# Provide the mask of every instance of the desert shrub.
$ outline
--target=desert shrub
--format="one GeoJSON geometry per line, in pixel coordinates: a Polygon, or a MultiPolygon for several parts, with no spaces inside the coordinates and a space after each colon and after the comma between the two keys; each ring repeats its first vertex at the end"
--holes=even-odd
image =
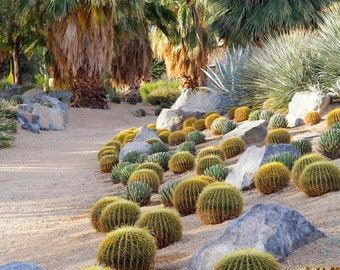
{"type": "Polygon", "coordinates": [[[223,151],[224,155],[225,158],[228,159],[236,156],[242,153],[245,149],[245,144],[243,140],[241,138],[237,137],[232,137],[223,141],[221,145],[221,150],[223,151]]]}
{"type": "Polygon", "coordinates": [[[139,165],[138,166],[136,170],[148,169],[154,171],[158,176],[161,181],[163,178],[163,169],[159,164],[150,162],[146,162],[139,165]]]}
{"type": "Polygon", "coordinates": [[[197,175],[205,174],[204,173],[204,172],[207,168],[217,164],[223,164],[223,163],[222,159],[218,156],[214,155],[208,155],[210,156],[206,156],[198,160],[196,167],[196,171],[197,175]]]}
{"type": "Polygon", "coordinates": [[[181,92],[179,88],[179,84],[177,81],[173,81],[159,80],[160,81],[155,81],[143,84],[140,89],[141,97],[142,95],[143,100],[153,105],[158,105],[162,103],[168,102],[169,103],[174,103],[179,96],[180,96],[181,92]]]}
{"type": "Polygon", "coordinates": [[[170,152],[162,152],[153,154],[148,156],[146,160],[147,162],[158,163],[165,171],[168,170],[168,162],[173,154],[173,153],[169,151],[170,152]]]}
{"type": "Polygon", "coordinates": [[[308,125],[314,125],[318,124],[321,120],[321,118],[320,114],[316,111],[312,111],[307,113],[306,113],[304,117],[304,123],[308,125]]]}
{"type": "Polygon", "coordinates": [[[336,108],[338,109],[335,109],[331,111],[327,114],[326,121],[327,125],[330,127],[334,124],[338,122],[340,122],[340,108],[336,108]]]}
{"type": "Polygon", "coordinates": [[[284,115],[282,114],[275,114],[270,118],[268,126],[269,129],[286,128],[288,126],[288,122],[284,115]]]}
{"type": "Polygon", "coordinates": [[[199,144],[204,143],[205,141],[205,135],[200,131],[194,131],[190,133],[189,133],[186,139],[187,141],[192,142],[196,145],[199,144]]]}
{"type": "Polygon", "coordinates": [[[137,163],[141,163],[145,161],[147,157],[147,156],[137,151],[131,151],[126,154],[123,159],[122,162],[137,163]]]}
{"type": "Polygon", "coordinates": [[[295,161],[300,157],[289,152],[284,152],[274,155],[270,156],[266,162],[264,163],[278,162],[282,163],[284,165],[290,170],[291,170],[295,162],[295,161]]]}
{"type": "Polygon", "coordinates": [[[223,182],[226,178],[229,173],[229,169],[224,165],[220,164],[216,164],[209,167],[204,170],[204,174],[209,176],[213,178],[217,181],[219,181],[223,182]]]}
{"type": "Polygon", "coordinates": [[[180,174],[193,169],[195,165],[195,159],[193,155],[189,152],[179,152],[175,154],[174,154],[169,161],[169,169],[173,172],[177,174],[180,174]]]}
{"type": "Polygon", "coordinates": [[[188,119],[184,120],[183,124],[183,128],[192,127],[193,127],[195,123],[197,120],[197,118],[195,117],[189,117],[191,118],[186,118],[188,119]]]}
{"type": "Polygon", "coordinates": [[[216,118],[217,120],[217,118],[221,116],[217,113],[213,113],[208,115],[205,118],[205,125],[207,129],[210,129],[212,124],[216,118]]]}
{"type": "Polygon", "coordinates": [[[196,152],[195,143],[191,141],[187,141],[183,143],[178,146],[178,150],[179,152],[186,151],[191,153],[191,154],[195,155],[196,152]]]}
{"type": "Polygon", "coordinates": [[[255,186],[257,190],[264,194],[268,194],[273,193],[282,189],[288,185],[290,177],[289,169],[280,162],[272,162],[262,165],[257,172],[255,178],[255,186]]]}
{"type": "Polygon", "coordinates": [[[151,70],[151,77],[153,81],[161,79],[166,73],[166,65],[164,60],[156,58],[154,58],[152,63],[151,70]]]}
{"type": "Polygon", "coordinates": [[[198,119],[194,124],[194,128],[199,131],[202,131],[206,129],[205,123],[205,119],[198,119]]]}
{"type": "Polygon", "coordinates": [[[150,188],[147,184],[139,182],[135,182],[126,186],[125,191],[125,198],[128,200],[138,204],[141,206],[148,205],[150,202],[152,192],[152,188],[150,188]]]}
{"type": "Polygon", "coordinates": [[[248,119],[249,115],[251,111],[248,107],[244,106],[242,107],[240,107],[235,110],[234,115],[234,120],[237,122],[242,122],[248,119]]]}
{"type": "Polygon", "coordinates": [[[290,143],[291,138],[289,132],[285,129],[274,129],[270,131],[269,131],[266,137],[266,144],[285,144],[290,143]]]}
{"type": "Polygon", "coordinates": [[[168,140],[170,145],[174,146],[178,145],[182,143],[186,140],[186,134],[184,132],[180,131],[176,131],[172,132],[169,136],[168,140]]]}
{"type": "Polygon", "coordinates": [[[222,135],[227,133],[231,131],[237,127],[237,126],[234,122],[230,120],[225,117],[220,117],[216,119],[215,119],[211,127],[212,130],[215,135],[222,135]]]}
{"type": "Polygon", "coordinates": [[[163,142],[156,142],[151,145],[149,153],[152,154],[162,152],[168,152],[169,150],[169,146],[163,142]]]}
{"type": "Polygon", "coordinates": [[[331,129],[331,130],[324,132],[320,137],[319,146],[319,150],[326,156],[333,159],[340,157],[340,129],[331,129]]]}
{"type": "Polygon", "coordinates": [[[143,269],[147,270],[152,269],[157,249],[155,238],[145,229],[133,227],[123,227],[107,234],[104,240],[100,244],[97,253],[97,260],[99,264],[111,267],[112,269],[123,270],[132,270],[143,269]]]}
{"type": "Polygon", "coordinates": [[[122,102],[122,98],[121,91],[119,89],[115,88],[114,88],[110,86],[105,88],[107,95],[108,98],[111,102],[119,104],[122,102]]]}
{"type": "Polygon", "coordinates": [[[112,182],[115,184],[121,183],[125,185],[127,182],[132,173],[137,169],[138,165],[139,164],[132,164],[127,162],[123,162],[116,165],[112,168],[111,175],[112,182]]]}
{"type": "Polygon", "coordinates": [[[268,109],[264,110],[262,110],[260,114],[260,120],[270,121],[270,119],[274,114],[274,112],[272,110],[268,109]]]}
{"type": "Polygon", "coordinates": [[[169,137],[171,133],[170,131],[163,131],[158,134],[158,135],[162,142],[163,141],[164,143],[168,143],[169,137]]]}
{"type": "Polygon", "coordinates": [[[129,184],[136,182],[140,182],[146,184],[151,188],[152,188],[153,192],[157,192],[160,185],[160,180],[156,172],[152,170],[148,169],[142,169],[134,172],[133,172],[128,181],[128,185],[129,184]]]}
{"type": "Polygon", "coordinates": [[[110,154],[102,156],[100,160],[100,168],[102,173],[109,173],[111,172],[113,167],[119,162],[119,158],[117,154],[115,153],[111,154],[110,154]]]}
{"type": "Polygon", "coordinates": [[[293,141],[291,144],[302,154],[300,155],[304,155],[312,152],[312,144],[309,140],[305,139],[300,139],[302,140],[293,141]]]}
{"type": "Polygon", "coordinates": [[[257,110],[253,111],[249,114],[248,119],[250,121],[255,121],[260,120],[261,110],[257,110]]]}
{"type": "Polygon", "coordinates": [[[177,186],[182,180],[170,180],[172,181],[168,181],[161,185],[159,192],[161,202],[165,207],[169,207],[173,206],[173,204],[172,200],[174,191],[177,186]]]}
{"type": "Polygon", "coordinates": [[[231,185],[223,183],[216,184],[212,184],[203,189],[197,201],[197,215],[202,222],[206,224],[216,224],[224,222],[224,221],[238,217],[241,213],[243,209],[243,201],[241,193],[238,189],[231,185]]]}
{"type": "Polygon", "coordinates": [[[181,240],[183,228],[181,219],[177,212],[171,209],[154,209],[156,210],[151,210],[142,214],[136,224],[137,227],[143,228],[147,228],[150,232],[155,238],[157,243],[158,248],[162,248],[181,240]]]}

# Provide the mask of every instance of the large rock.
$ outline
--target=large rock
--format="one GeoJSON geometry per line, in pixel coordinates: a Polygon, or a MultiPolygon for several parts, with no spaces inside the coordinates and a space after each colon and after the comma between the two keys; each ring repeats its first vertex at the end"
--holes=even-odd
{"type": "Polygon", "coordinates": [[[167,129],[171,131],[177,130],[182,128],[182,127],[184,120],[190,117],[200,117],[204,115],[204,113],[196,111],[191,112],[174,109],[163,109],[157,119],[157,124],[156,124],[158,129],[167,129]]]}
{"type": "Polygon", "coordinates": [[[159,138],[155,132],[154,130],[147,128],[149,127],[143,126],[138,133],[133,141],[134,142],[145,142],[150,139],[159,139],[159,138]]]}
{"type": "Polygon", "coordinates": [[[42,270],[44,269],[40,267],[35,264],[31,263],[17,262],[13,262],[2,266],[0,266],[0,270],[42,270]]]}
{"type": "Polygon", "coordinates": [[[241,190],[248,189],[252,187],[254,182],[254,177],[257,171],[261,165],[268,160],[271,156],[279,154],[284,152],[288,152],[293,154],[297,156],[301,155],[299,151],[290,144],[273,144],[262,147],[252,146],[248,148],[241,156],[238,161],[235,165],[232,170],[228,175],[225,181],[227,183],[229,183],[241,190]]]}
{"type": "Polygon", "coordinates": [[[325,111],[330,102],[330,97],[321,93],[305,91],[306,92],[296,92],[289,104],[289,111],[287,117],[289,127],[294,127],[299,126],[304,124],[304,118],[305,114],[313,110],[319,112],[320,114],[325,111]]]}
{"type": "Polygon", "coordinates": [[[45,97],[48,95],[42,91],[44,90],[37,88],[35,88],[25,92],[22,96],[22,99],[24,104],[35,103],[44,103],[45,101],[45,97]]]}
{"type": "Polygon", "coordinates": [[[190,263],[189,270],[209,270],[213,268],[217,261],[226,254],[235,250],[242,248],[254,248],[271,253],[277,260],[282,261],[297,249],[309,243],[326,236],[326,235],[309,222],[300,214],[296,211],[280,205],[272,204],[265,205],[259,204],[254,206],[244,214],[228,226],[225,231],[221,236],[204,246],[195,254],[190,263]]]}
{"type": "Polygon", "coordinates": [[[259,120],[257,121],[247,121],[241,124],[235,129],[228,133],[223,136],[223,140],[231,137],[241,137],[247,145],[256,144],[260,143],[264,141],[267,134],[267,122],[264,120],[259,120]]]}
{"type": "Polygon", "coordinates": [[[60,90],[56,91],[53,91],[48,94],[51,97],[55,98],[61,102],[64,103],[69,104],[71,101],[72,96],[73,98],[73,93],[71,91],[65,90],[60,90]]]}
{"type": "Polygon", "coordinates": [[[228,98],[224,93],[215,91],[201,90],[194,90],[184,89],[179,97],[170,109],[185,111],[183,112],[200,112],[205,113],[211,111],[216,111],[222,114],[225,113],[226,107],[231,104],[228,98]]]}
{"type": "Polygon", "coordinates": [[[66,128],[67,120],[68,120],[67,116],[68,110],[57,107],[51,106],[53,107],[49,107],[39,104],[41,103],[34,103],[32,115],[32,120],[33,124],[38,124],[42,130],[62,130],[66,128]]]}

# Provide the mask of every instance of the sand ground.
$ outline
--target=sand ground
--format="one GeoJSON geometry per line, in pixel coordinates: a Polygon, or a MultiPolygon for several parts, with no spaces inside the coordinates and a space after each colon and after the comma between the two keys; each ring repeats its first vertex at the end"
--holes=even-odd
{"type": "MultiPolygon", "coordinates": [[[[64,131],[56,132],[43,132],[38,136],[19,129],[15,147],[0,152],[0,265],[13,261],[30,261],[35,262],[48,270],[78,269],[82,266],[93,264],[98,243],[105,236],[92,230],[88,216],[88,212],[93,203],[104,195],[118,194],[123,190],[121,185],[112,186],[109,175],[100,174],[96,159],[96,153],[103,144],[110,140],[115,132],[128,127],[137,126],[155,121],[151,107],[144,107],[150,115],[144,118],[135,118],[131,113],[137,107],[125,105],[114,105],[110,111],[102,111],[82,109],[71,109],[68,128],[64,131]]],[[[284,204],[298,211],[328,235],[328,238],[322,239],[298,250],[284,262],[286,269],[297,269],[306,265],[340,265],[340,193],[330,193],[319,198],[308,198],[291,185],[278,193],[267,196],[260,195],[254,190],[244,192],[246,210],[256,203],[276,202],[284,204]]],[[[218,236],[224,229],[228,222],[214,226],[203,225],[192,215],[183,218],[185,229],[183,240],[158,252],[156,269],[185,269],[192,255],[205,243],[218,236]]],[[[296,132],[303,133],[303,129],[296,132]]],[[[175,177],[168,174],[168,178],[175,177]]]]}

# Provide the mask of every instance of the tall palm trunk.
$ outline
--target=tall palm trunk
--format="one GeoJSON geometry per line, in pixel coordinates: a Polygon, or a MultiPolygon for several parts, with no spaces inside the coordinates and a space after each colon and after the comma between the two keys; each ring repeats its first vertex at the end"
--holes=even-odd
{"type": "Polygon", "coordinates": [[[18,40],[16,38],[11,41],[12,51],[13,66],[13,70],[14,80],[15,84],[21,84],[23,83],[22,78],[21,62],[20,53],[20,44],[18,40]]]}

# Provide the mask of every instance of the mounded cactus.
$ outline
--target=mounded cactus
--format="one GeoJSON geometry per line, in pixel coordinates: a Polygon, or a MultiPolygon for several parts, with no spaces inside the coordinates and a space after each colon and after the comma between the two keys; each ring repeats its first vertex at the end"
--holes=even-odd
{"type": "Polygon", "coordinates": [[[138,165],[139,164],[133,164],[124,162],[119,164],[118,164],[113,167],[111,173],[111,178],[113,183],[116,184],[121,183],[125,185],[130,176],[136,169],[138,165]]]}
{"type": "Polygon", "coordinates": [[[290,177],[290,173],[286,166],[279,162],[273,162],[262,165],[257,172],[255,178],[255,186],[257,190],[264,194],[268,194],[273,193],[282,189],[288,185],[290,177]]]}
{"type": "Polygon", "coordinates": [[[180,174],[193,169],[195,165],[195,159],[193,155],[189,152],[185,152],[179,152],[173,155],[169,161],[169,166],[168,164],[170,171],[171,171],[177,174],[180,174]]]}
{"type": "Polygon", "coordinates": [[[91,221],[93,228],[99,231],[101,230],[100,219],[101,214],[105,207],[112,203],[114,203],[120,201],[121,199],[117,197],[112,196],[108,196],[100,199],[95,203],[91,209],[90,214],[91,221]]]}
{"type": "Polygon", "coordinates": [[[324,132],[320,137],[319,146],[319,150],[326,156],[333,159],[340,157],[340,129],[331,129],[331,130],[324,132]]]}
{"type": "Polygon", "coordinates": [[[131,225],[132,227],[136,223],[141,213],[139,206],[135,203],[123,200],[109,204],[104,208],[100,217],[100,223],[102,232],[109,232],[123,226],[131,225]]]}
{"type": "Polygon", "coordinates": [[[198,119],[194,124],[194,128],[199,131],[202,131],[206,129],[205,123],[205,119],[198,119]]]}
{"type": "Polygon", "coordinates": [[[102,173],[110,173],[113,167],[119,162],[119,158],[117,154],[115,152],[114,154],[110,154],[102,156],[102,157],[100,160],[100,168],[102,173]]]}
{"type": "Polygon", "coordinates": [[[243,209],[243,201],[241,193],[238,189],[231,185],[223,183],[216,184],[212,184],[204,188],[197,201],[197,209],[196,213],[199,219],[205,224],[216,224],[224,222],[224,221],[238,217],[241,213],[243,209]]]}
{"type": "Polygon", "coordinates": [[[268,126],[269,129],[286,128],[288,126],[288,122],[286,118],[283,114],[275,114],[270,118],[268,126]]]}
{"type": "Polygon", "coordinates": [[[236,111],[237,107],[230,107],[227,111],[227,112],[226,114],[229,119],[233,120],[235,117],[235,109],[236,111]]]}
{"type": "Polygon", "coordinates": [[[213,165],[219,164],[223,165],[224,164],[222,160],[219,156],[213,155],[209,155],[211,156],[206,156],[198,160],[196,167],[196,174],[198,175],[202,175],[207,168],[212,166],[213,165]]]}
{"type": "Polygon", "coordinates": [[[198,162],[201,158],[211,155],[215,155],[219,156],[223,161],[224,159],[224,152],[220,149],[214,146],[210,146],[212,147],[206,147],[201,150],[198,154],[197,158],[198,162]]]}
{"type": "Polygon", "coordinates": [[[325,194],[329,192],[336,191],[340,190],[340,171],[338,167],[333,163],[329,161],[320,161],[311,164],[306,167],[303,171],[300,177],[299,181],[300,187],[305,194],[312,197],[319,196],[325,194]]]}
{"type": "Polygon", "coordinates": [[[214,266],[214,270],[272,270],[279,270],[282,268],[281,266],[270,253],[265,252],[254,249],[247,248],[245,249],[240,249],[232,252],[226,255],[214,266]]]}
{"type": "Polygon", "coordinates": [[[212,183],[216,183],[215,179],[213,177],[206,175],[194,175],[196,176],[192,176],[186,179],[186,180],[190,179],[191,180],[201,180],[206,181],[210,184],[212,183]]]}
{"type": "Polygon", "coordinates": [[[140,169],[142,170],[135,171],[130,177],[128,181],[128,184],[130,184],[134,182],[139,182],[147,184],[151,189],[152,187],[153,192],[157,193],[158,189],[160,185],[160,180],[156,172],[152,170],[148,169],[140,169]]]}
{"type": "Polygon", "coordinates": [[[290,143],[291,138],[289,132],[285,129],[281,129],[281,128],[279,129],[274,129],[269,131],[266,137],[266,144],[285,144],[290,143]]]}
{"type": "Polygon", "coordinates": [[[88,266],[80,269],[83,270],[111,270],[111,269],[110,267],[106,267],[98,265],[94,266],[88,266]]]}
{"type": "Polygon", "coordinates": [[[197,130],[193,127],[189,126],[190,127],[183,128],[182,131],[183,132],[187,135],[192,132],[196,131],[197,130]]]}
{"type": "Polygon", "coordinates": [[[253,111],[249,114],[248,119],[250,121],[255,121],[260,120],[261,110],[257,110],[253,111]]]}
{"type": "Polygon", "coordinates": [[[305,168],[309,165],[316,162],[328,160],[325,157],[319,154],[311,153],[313,154],[308,154],[301,157],[295,162],[293,166],[291,171],[292,177],[294,184],[298,187],[300,187],[299,178],[305,168]]]}
{"type": "Polygon", "coordinates": [[[183,216],[188,215],[195,213],[196,209],[196,203],[200,193],[201,193],[204,188],[205,187],[209,184],[208,181],[203,180],[199,179],[187,179],[178,184],[174,191],[173,196],[173,203],[178,212],[183,216]]]}
{"type": "Polygon", "coordinates": [[[148,205],[150,202],[152,192],[152,188],[150,188],[147,184],[139,182],[134,182],[130,184],[125,188],[125,198],[128,200],[138,204],[141,206],[148,205]]]}
{"type": "Polygon", "coordinates": [[[262,120],[269,121],[270,119],[274,114],[274,112],[273,111],[269,109],[264,109],[266,110],[262,110],[260,115],[260,119],[262,120]]]}
{"type": "Polygon", "coordinates": [[[177,212],[171,209],[154,209],[156,210],[151,210],[142,214],[136,224],[137,227],[143,228],[147,228],[154,237],[155,237],[158,248],[163,248],[182,239],[182,234],[183,228],[181,219],[177,212]]]}
{"type": "Polygon", "coordinates": [[[158,138],[151,138],[146,141],[146,142],[151,145],[157,143],[161,142],[162,144],[162,141],[158,138]]]}
{"type": "Polygon", "coordinates": [[[178,150],[179,152],[183,151],[187,151],[194,155],[196,152],[195,143],[191,141],[187,141],[183,143],[178,146],[178,150]]]}
{"type": "Polygon", "coordinates": [[[100,243],[97,253],[97,260],[99,264],[111,267],[112,269],[121,270],[151,270],[153,267],[157,248],[155,238],[149,233],[147,229],[132,227],[123,227],[107,234],[105,239],[100,243]]]}
{"type": "Polygon", "coordinates": [[[299,157],[289,152],[285,152],[270,156],[266,162],[264,163],[278,162],[282,163],[284,165],[290,170],[291,170],[295,162],[299,157]]]}
{"type": "Polygon", "coordinates": [[[168,143],[169,139],[169,137],[171,133],[170,131],[163,131],[158,134],[158,135],[162,142],[163,141],[164,143],[168,143]]]}
{"type": "Polygon", "coordinates": [[[171,132],[167,129],[163,128],[164,129],[157,129],[156,134],[158,135],[162,132],[166,131],[171,132]]]}
{"type": "Polygon", "coordinates": [[[242,122],[248,119],[249,115],[251,111],[248,107],[244,106],[242,107],[240,107],[235,110],[234,115],[234,120],[237,122],[242,122]]]}
{"type": "Polygon", "coordinates": [[[174,191],[177,186],[182,180],[178,179],[180,180],[174,180],[168,181],[161,185],[159,192],[161,202],[165,207],[169,207],[173,206],[172,200],[173,194],[174,191]]]}
{"type": "Polygon", "coordinates": [[[333,127],[331,126],[337,122],[340,122],[340,108],[337,108],[333,110],[328,113],[326,118],[326,122],[329,127],[333,127]]]}
{"type": "Polygon", "coordinates": [[[111,141],[104,146],[111,146],[115,148],[119,151],[121,148],[121,143],[119,141],[115,140],[111,141]]]}
{"type": "Polygon", "coordinates": [[[149,123],[147,126],[147,128],[155,130],[156,128],[156,123],[149,123]]]}
{"type": "Polygon", "coordinates": [[[213,113],[209,115],[205,118],[205,125],[207,129],[210,129],[212,124],[216,118],[217,120],[217,118],[221,116],[217,113],[213,113]]]}
{"type": "Polygon", "coordinates": [[[200,131],[194,131],[190,133],[189,133],[187,137],[187,141],[190,141],[196,144],[197,145],[205,142],[205,135],[200,131]]]}
{"type": "Polygon", "coordinates": [[[193,127],[195,123],[197,120],[197,118],[195,117],[189,117],[191,118],[186,118],[188,119],[184,120],[183,124],[183,128],[192,127],[193,127]]]}
{"type": "Polygon", "coordinates": [[[228,159],[236,156],[240,154],[244,151],[245,151],[245,146],[246,148],[244,141],[239,137],[232,137],[223,141],[221,145],[221,150],[223,151],[224,155],[225,158],[228,159]]]}
{"type": "Polygon", "coordinates": [[[146,160],[147,162],[158,163],[165,171],[168,170],[168,162],[173,154],[173,153],[169,151],[170,152],[162,152],[153,154],[148,156],[146,160]]]}
{"type": "Polygon", "coordinates": [[[178,145],[182,143],[186,140],[186,134],[184,132],[180,131],[176,131],[172,132],[169,136],[168,140],[170,145],[174,146],[178,145]]]}
{"type": "Polygon", "coordinates": [[[122,144],[124,145],[128,143],[133,141],[135,139],[136,135],[137,134],[130,134],[126,135],[124,139],[122,144]]]}
{"type": "Polygon", "coordinates": [[[229,173],[229,169],[224,165],[220,164],[216,164],[209,167],[204,170],[204,174],[214,178],[217,181],[224,181],[229,173]]]}
{"type": "Polygon", "coordinates": [[[164,179],[163,178],[163,169],[159,164],[150,162],[146,162],[139,165],[138,166],[136,170],[148,169],[153,171],[156,172],[160,180],[164,179]]]}
{"type": "Polygon", "coordinates": [[[312,152],[312,144],[309,140],[305,139],[301,139],[301,140],[294,141],[291,143],[293,147],[295,147],[301,154],[302,155],[308,154],[312,152]]]}
{"type": "Polygon", "coordinates": [[[135,163],[141,163],[145,161],[146,159],[146,155],[144,155],[137,151],[131,151],[126,154],[122,161],[124,162],[135,163]]]}
{"type": "Polygon", "coordinates": [[[104,153],[107,154],[115,154],[115,153],[117,154],[118,152],[116,148],[117,147],[111,146],[107,146],[103,147],[97,154],[97,158],[99,162],[104,153]]]}
{"type": "Polygon", "coordinates": [[[162,142],[156,142],[152,144],[150,148],[150,152],[148,153],[152,154],[162,152],[168,152],[169,150],[169,146],[166,144],[162,142]]]}
{"type": "Polygon", "coordinates": [[[219,117],[213,122],[211,127],[215,135],[222,135],[227,133],[231,131],[237,127],[237,126],[234,122],[230,120],[225,117],[219,117]]]}
{"type": "Polygon", "coordinates": [[[305,124],[310,125],[314,125],[318,124],[321,120],[321,116],[319,112],[315,111],[311,111],[307,113],[306,113],[304,117],[304,120],[305,124]]]}
{"type": "Polygon", "coordinates": [[[211,115],[214,114],[220,114],[216,111],[210,111],[206,113],[205,112],[204,118],[206,118],[211,115]]]}

